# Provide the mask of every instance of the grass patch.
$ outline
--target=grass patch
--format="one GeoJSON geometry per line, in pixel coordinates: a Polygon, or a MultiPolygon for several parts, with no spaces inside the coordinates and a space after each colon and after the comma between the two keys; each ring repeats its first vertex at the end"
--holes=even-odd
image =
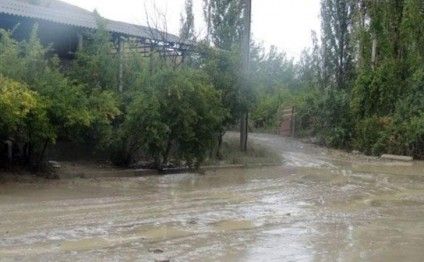
{"type": "Polygon", "coordinates": [[[205,165],[245,165],[247,166],[252,165],[256,165],[265,164],[263,165],[282,164],[282,157],[281,155],[266,147],[256,143],[249,141],[248,148],[247,152],[240,152],[240,143],[238,137],[231,137],[225,136],[223,142],[222,149],[223,159],[219,160],[220,159],[214,158],[210,159],[205,162],[205,165]]]}

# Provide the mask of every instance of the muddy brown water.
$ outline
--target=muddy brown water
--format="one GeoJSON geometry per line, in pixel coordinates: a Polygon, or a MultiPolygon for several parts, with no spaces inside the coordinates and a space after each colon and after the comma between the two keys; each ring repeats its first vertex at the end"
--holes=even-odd
{"type": "Polygon", "coordinates": [[[79,179],[34,183],[11,183],[0,185],[0,261],[233,261],[422,261],[424,257],[424,166],[421,162],[407,163],[383,162],[373,159],[324,149],[269,135],[251,135],[252,140],[270,147],[283,155],[284,163],[279,167],[211,171],[204,175],[189,174],[132,178],[79,179]]]}

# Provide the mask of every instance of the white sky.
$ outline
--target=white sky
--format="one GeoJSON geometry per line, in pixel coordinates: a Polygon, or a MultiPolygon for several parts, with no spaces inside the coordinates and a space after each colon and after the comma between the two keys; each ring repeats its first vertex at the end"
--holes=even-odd
{"type": "MultiPolygon", "coordinates": [[[[285,51],[289,56],[298,57],[304,48],[310,46],[311,40],[311,29],[319,32],[320,24],[319,16],[320,0],[252,0],[252,32],[255,41],[263,42],[266,46],[275,45],[281,50],[285,51]]],[[[97,9],[101,15],[107,18],[132,23],[146,25],[146,9],[152,11],[154,6],[167,15],[168,31],[171,33],[178,34],[180,23],[180,15],[184,7],[184,0],[86,0],[63,0],[66,2],[71,3],[91,11],[97,9]]],[[[201,9],[203,0],[194,0],[197,31],[204,33],[203,17],[201,9]]]]}

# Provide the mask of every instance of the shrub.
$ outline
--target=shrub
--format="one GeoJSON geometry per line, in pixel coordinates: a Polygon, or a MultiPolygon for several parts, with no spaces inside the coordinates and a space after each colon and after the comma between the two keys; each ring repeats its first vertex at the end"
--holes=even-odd
{"type": "Polygon", "coordinates": [[[355,136],[354,143],[354,147],[364,153],[370,155],[379,155],[385,151],[386,151],[386,143],[389,137],[390,131],[393,124],[392,118],[386,117],[379,117],[376,116],[368,118],[362,120],[357,123],[355,136]]]}
{"type": "Polygon", "coordinates": [[[21,153],[21,160],[32,166],[38,166],[42,160],[43,155],[47,144],[54,141],[56,137],[54,130],[47,116],[46,103],[36,92],[32,91],[24,84],[11,80],[0,75],[0,112],[0,138],[5,139],[11,139],[17,144],[23,145],[24,150],[21,153]]]}
{"type": "Polygon", "coordinates": [[[424,113],[421,113],[420,115],[413,117],[403,126],[406,136],[403,145],[407,145],[407,154],[414,156],[415,158],[422,159],[424,158],[424,113]]]}
{"type": "MultiPolygon", "coordinates": [[[[0,29],[0,73],[6,77],[28,85],[28,89],[32,90],[39,97],[43,104],[43,119],[48,122],[49,128],[56,138],[62,139],[81,140],[89,141],[96,145],[109,140],[112,128],[112,122],[120,113],[118,106],[116,97],[109,91],[88,88],[87,85],[75,83],[67,78],[59,70],[60,66],[59,61],[56,57],[48,57],[48,50],[42,46],[37,36],[37,28],[34,29],[28,41],[18,42],[12,38],[10,33],[0,29]]],[[[33,126],[43,123],[33,122],[33,126]]]]}
{"type": "Polygon", "coordinates": [[[400,87],[406,84],[398,78],[401,74],[401,70],[399,65],[393,60],[386,61],[374,71],[367,69],[363,69],[360,73],[353,88],[351,106],[354,117],[358,118],[369,117],[374,115],[383,116],[394,114],[396,104],[400,97],[400,87]]]}
{"type": "Polygon", "coordinates": [[[273,129],[277,127],[280,123],[281,113],[281,109],[287,106],[291,106],[293,102],[293,98],[289,91],[285,89],[281,89],[277,94],[271,95],[262,95],[258,100],[257,104],[252,113],[252,119],[254,127],[257,128],[273,129]]]}
{"type": "Polygon", "coordinates": [[[28,41],[19,43],[12,39],[9,33],[4,31],[2,33],[1,38],[5,44],[0,46],[7,59],[0,61],[0,72],[9,77],[27,83],[32,89],[36,91],[48,101],[48,114],[51,121],[57,128],[62,137],[74,139],[73,134],[77,136],[85,132],[95,123],[106,123],[110,125],[112,120],[120,113],[118,109],[118,101],[111,91],[101,89],[89,86],[89,83],[81,82],[76,79],[66,77],[60,70],[60,64],[57,57],[48,57],[48,50],[42,46],[37,36],[37,27],[35,27],[28,41]]]}
{"type": "Polygon", "coordinates": [[[345,91],[339,90],[325,90],[322,92],[312,90],[304,95],[303,96],[298,103],[297,110],[297,126],[300,130],[301,134],[306,134],[317,137],[323,145],[339,148],[350,148],[352,136],[352,127],[351,114],[349,104],[349,96],[345,91]]]}
{"type": "Polygon", "coordinates": [[[242,112],[248,105],[251,99],[251,93],[246,90],[240,91],[240,86],[241,66],[240,55],[237,50],[228,51],[212,48],[206,45],[200,45],[197,51],[199,52],[200,56],[194,63],[196,67],[201,68],[208,76],[208,80],[207,82],[213,85],[214,89],[218,91],[220,95],[219,97],[222,105],[228,113],[225,115],[224,126],[227,127],[237,124],[240,118],[242,112]]]}
{"type": "Polygon", "coordinates": [[[111,51],[115,49],[110,35],[106,29],[107,23],[97,15],[97,23],[98,29],[93,33],[85,34],[84,47],[76,53],[76,58],[72,64],[71,70],[67,72],[70,77],[78,82],[87,86],[90,90],[94,89],[107,90],[117,90],[119,83],[118,73],[119,67],[119,63],[118,54],[111,51]]]}
{"type": "Polygon", "coordinates": [[[396,143],[396,146],[388,145],[391,149],[404,154],[409,154],[421,159],[424,157],[424,68],[418,68],[409,81],[409,89],[405,97],[398,102],[396,107],[396,111],[394,115],[395,123],[395,127],[393,132],[396,136],[399,143],[396,143]]]}
{"type": "Polygon", "coordinates": [[[122,128],[121,139],[118,139],[116,147],[123,157],[118,162],[128,164],[135,160],[133,156],[141,150],[156,162],[158,167],[166,165],[171,158],[175,161],[182,161],[190,167],[197,166],[205,159],[207,152],[213,148],[217,135],[220,131],[225,114],[219,99],[219,94],[208,84],[207,79],[203,74],[196,70],[184,69],[175,70],[169,69],[164,69],[153,75],[151,90],[138,94],[129,107],[127,116],[122,128]]]}

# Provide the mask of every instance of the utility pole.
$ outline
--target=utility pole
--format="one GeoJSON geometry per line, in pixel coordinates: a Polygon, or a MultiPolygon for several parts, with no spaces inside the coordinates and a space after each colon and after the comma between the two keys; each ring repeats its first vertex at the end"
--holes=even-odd
{"type": "MultiPolygon", "coordinates": [[[[243,72],[243,76],[242,78],[244,91],[247,91],[248,85],[249,85],[248,80],[250,60],[250,47],[251,25],[251,16],[252,12],[251,5],[251,0],[244,0],[244,31],[241,46],[242,62],[243,72]]],[[[245,152],[247,151],[248,133],[248,111],[247,106],[241,114],[240,127],[240,145],[241,151],[245,152]]]]}

